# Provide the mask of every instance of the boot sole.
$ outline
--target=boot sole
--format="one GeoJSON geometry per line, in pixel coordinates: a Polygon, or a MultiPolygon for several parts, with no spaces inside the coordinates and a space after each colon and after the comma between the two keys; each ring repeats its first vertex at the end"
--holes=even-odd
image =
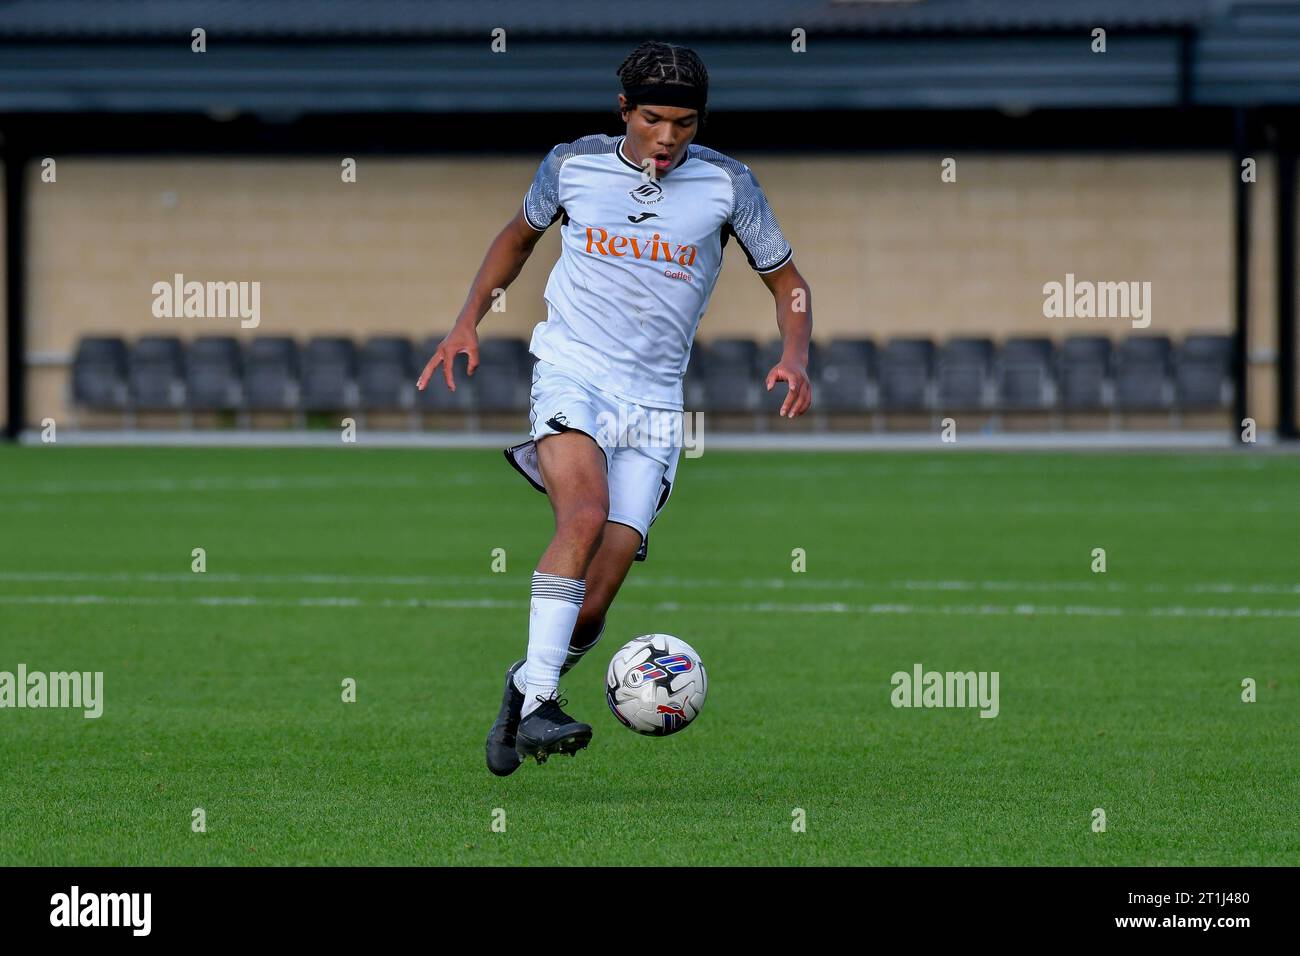
{"type": "Polygon", "coordinates": [[[532,756],[539,764],[545,763],[549,756],[556,754],[566,754],[573,756],[588,745],[592,737],[592,731],[588,729],[573,732],[562,736],[547,744],[534,746],[533,742],[518,738],[520,745],[518,749],[522,761],[532,756]]]}

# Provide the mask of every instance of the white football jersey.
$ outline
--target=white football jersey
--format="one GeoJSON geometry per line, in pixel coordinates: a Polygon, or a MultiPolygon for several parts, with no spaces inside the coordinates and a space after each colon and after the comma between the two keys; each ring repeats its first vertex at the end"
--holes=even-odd
{"type": "Polygon", "coordinates": [[[693,341],[721,269],[723,246],[734,235],[752,268],[761,273],[775,271],[791,260],[792,252],[758,183],[748,166],[711,149],[691,144],[678,165],[660,179],[647,179],[622,150],[623,137],[595,134],[555,147],[542,162],[525,198],[523,210],[530,226],[541,232],[560,219],[562,252],[544,289],[549,318],[535,327],[529,351],[617,398],[651,407],[682,410],[682,382],[693,341]]]}

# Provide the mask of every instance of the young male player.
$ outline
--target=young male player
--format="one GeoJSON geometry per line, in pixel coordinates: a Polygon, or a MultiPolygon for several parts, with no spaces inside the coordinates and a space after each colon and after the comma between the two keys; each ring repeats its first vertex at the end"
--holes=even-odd
{"type": "Polygon", "coordinates": [[[622,136],[590,135],[555,147],[541,163],[519,213],[492,242],[451,333],[440,344],[418,380],[422,390],[441,363],[448,388],[454,390],[453,359],[464,352],[469,375],[478,365],[477,325],[492,303],[492,292],[513,282],[545,230],[559,220],[563,249],[544,290],[549,316],[534,329],[529,351],[536,356],[531,397],[531,440],[506,450],[508,460],[551,500],[557,530],[533,572],[527,655],[508,669],[501,709],[487,739],[487,765],[495,775],[510,775],[528,755],[542,762],[552,753],[574,753],[588,744],[593,729],[565,714],[558,679],[597,643],[606,615],[634,560],[645,560],[649,529],[673,487],[680,446],[634,439],[621,424],[682,414],[682,383],[692,343],[719,274],[724,244],[733,236],[772,294],[784,346],[782,358],[767,374],[766,387],[788,383],[781,415],[797,418],[811,405],[811,386],[806,370],[811,329],[810,293],[764,194],[747,166],[716,151],[691,144],[706,113],[708,75],[698,55],[685,47],[646,41],[620,65],[622,136]]]}

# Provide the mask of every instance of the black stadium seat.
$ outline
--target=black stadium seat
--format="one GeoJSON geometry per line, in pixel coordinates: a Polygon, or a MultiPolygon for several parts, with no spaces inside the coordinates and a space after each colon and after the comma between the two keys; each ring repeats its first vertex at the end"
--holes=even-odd
{"type": "Polygon", "coordinates": [[[1099,411],[1111,406],[1111,342],[1105,336],[1070,336],[1063,341],[1058,360],[1059,406],[1068,411],[1099,411]]]}
{"type": "Polygon", "coordinates": [[[876,347],[870,339],[837,338],[830,341],[825,348],[820,350],[819,361],[814,365],[815,387],[815,409],[830,412],[858,412],[873,409],[876,403],[876,347]]]}
{"type": "Polygon", "coordinates": [[[125,343],[118,337],[91,336],[80,339],[75,353],[72,372],[72,395],[75,404],[94,410],[125,410],[128,404],[127,369],[127,349],[125,343]]]}
{"type": "Polygon", "coordinates": [[[253,411],[292,411],[298,408],[300,358],[298,346],[292,339],[285,337],[262,337],[252,340],[245,357],[244,382],[244,399],[246,408],[253,411]]]}
{"type": "Polygon", "coordinates": [[[317,412],[334,411],[356,408],[358,403],[356,378],[357,358],[355,345],[350,339],[332,336],[321,336],[309,339],[302,356],[301,408],[306,411],[317,412]]]}
{"type": "Polygon", "coordinates": [[[753,412],[758,408],[761,388],[753,363],[715,361],[711,355],[705,367],[704,378],[705,406],[710,411],[722,413],[736,413],[753,412]]]}
{"type": "Polygon", "coordinates": [[[1056,398],[1056,388],[1053,373],[1053,347],[1050,339],[1043,337],[1012,337],[1007,339],[999,353],[995,365],[995,381],[996,403],[999,408],[1011,411],[1041,411],[1053,408],[1056,398]]]}
{"type": "Polygon", "coordinates": [[[992,341],[986,338],[958,337],[948,341],[939,350],[935,375],[938,408],[943,411],[983,409],[992,403],[992,371],[994,348],[992,341]]]}
{"type": "Polygon", "coordinates": [[[130,350],[128,375],[131,407],[143,411],[173,411],[181,409],[185,404],[184,367],[184,349],[179,339],[173,336],[146,336],[139,339],[130,350]]]}
{"type": "Polygon", "coordinates": [[[932,380],[934,365],[934,345],[929,339],[909,338],[896,338],[888,341],[880,356],[879,367],[882,408],[894,411],[927,411],[932,405],[932,380]]]}
{"type": "Polygon", "coordinates": [[[1166,336],[1135,336],[1125,340],[1116,352],[1114,367],[1116,407],[1125,410],[1152,411],[1169,409],[1173,405],[1172,358],[1172,345],[1166,336]]]}
{"type": "Polygon", "coordinates": [[[710,411],[725,413],[743,413],[755,411],[759,406],[760,397],[759,370],[759,346],[751,338],[725,337],[709,341],[701,357],[701,367],[705,408],[710,411]]]}
{"type": "Polygon", "coordinates": [[[703,368],[705,361],[704,354],[706,350],[704,343],[696,341],[693,346],[688,359],[688,363],[683,383],[684,403],[684,408],[689,411],[699,410],[705,407],[706,395],[703,368]]]}
{"type": "Polygon", "coordinates": [[[200,336],[190,344],[186,357],[187,398],[190,409],[197,411],[234,411],[242,404],[242,357],[239,343],[235,338],[227,336],[200,336]]]}
{"type": "Polygon", "coordinates": [[[734,337],[724,337],[711,340],[708,344],[707,355],[707,364],[718,364],[754,368],[758,363],[759,348],[753,339],[734,337]]]}
{"type": "Polygon", "coordinates": [[[372,411],[409,409],[413,406],[416,394],[416,375],[414,354],[410,340],[399,336],[378,336],[367,339],[360,353],[358,379],[361,408],[372,411]]]}
{"type": "MultiPolygon", "coordinates": [[[[480,363],[474,374],[474,400],[476,408],[481,411],[495,413],[525,411],[529,408],[533,360],[523,339],[505,337],[480,338],[479,347],[480,363]]],[[[465,377],[457,375],[457,389],[465,377]]]]}
{"type": "Polygon", "coordinates": [[[1191,410],[1206,410],[1229,407],[1233,401],[1235,377],[1234,372],[1235,346],[1233,338],[1227,335],[1200,334],[1187,336],[1176,355],[1174,371],[1177,403],[1180,408],[1191,410]]]}

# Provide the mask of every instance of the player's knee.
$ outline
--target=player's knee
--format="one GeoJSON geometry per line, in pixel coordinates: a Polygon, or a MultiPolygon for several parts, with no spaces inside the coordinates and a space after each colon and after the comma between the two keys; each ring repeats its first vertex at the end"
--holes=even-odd
{"type": "Polygon", "coordinates": [[[607,518],[607,507],[599,503],[585,503],[568,509],[557,523],[557,533],[572,540],[575,544],[587,548],[593,552],[602,539],[607,518]]]}

